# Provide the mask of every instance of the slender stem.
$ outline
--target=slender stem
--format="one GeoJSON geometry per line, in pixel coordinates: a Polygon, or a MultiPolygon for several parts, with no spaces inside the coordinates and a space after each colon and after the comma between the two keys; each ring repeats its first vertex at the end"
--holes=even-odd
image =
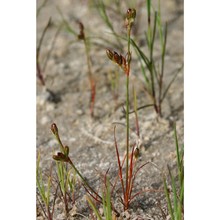
{"type": "MultiPolygon", "coordinates": [[[[127,198],[128,194],[128,190],[129,190],[128,186],[128,182],[129,176],[128,178],[129,172],[129,83],[130,65],[131,60],[130,43],[130,39],[131,27],[129,24],[128,29],[128,33],[127,31],[128,39],[128,45],[127,62],[128,62],[127,66],[126,81],[126,191],[125,195],[127,198]]],[[[129,198],[125,199],[126,200],[129,198]]]]}
{"type": "Polygon", "coordinates": [[[68,160],[69,163],[80,177],[85,185],[100,199],[102,200],[101,195],[100,197],[96,191],[95,193],[95,191],[89,184],[81,174],[69,158],[69,162],[68,160]]]}
{"type": "Polygon", "coordinates": [[[159,104],[160,114],[161,112],[162,96],[163,82],[164,71],[165,55],[166,50],[167,34],[167,24],[166,22],[164,37],[164,41],[162,47],[163,45],[162,52],[161,68],[161,71],[159,83],[159,104]]]}

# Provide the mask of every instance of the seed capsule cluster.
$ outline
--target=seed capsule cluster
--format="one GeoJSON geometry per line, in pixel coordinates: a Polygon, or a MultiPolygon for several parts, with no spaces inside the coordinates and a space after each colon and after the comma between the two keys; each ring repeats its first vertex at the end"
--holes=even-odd
{"type": "Polygon", "coordinates": [[[116,63],[117,64],[124,70],[128,69],[127,68],[127,63],[125,57],[123,57],[120,53],[120,55],[115,51],[110,51],[112,50],[108,49],[107,48],[106,53],[109,59],[116,63]]]}

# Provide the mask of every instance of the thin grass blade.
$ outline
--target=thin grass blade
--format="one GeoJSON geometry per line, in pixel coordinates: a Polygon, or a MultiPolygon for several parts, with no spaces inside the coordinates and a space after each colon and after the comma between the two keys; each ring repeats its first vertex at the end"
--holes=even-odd
{"type": "Polygon", "coordinates": [[[98,211],[91,199],[90,200],[89,196],[86,196],[86,200],[87,200],[91,208],[92,208],[98,219],[98,220],[102,220],[101,216],[98,211]]]}
{"type": "Polygon", "coordinates": [[[175,219],[178,219],[178,198],[177,191],[175,183],[175,180],[173,176],[169,167],[168,165],[168,167],[169,175],[171,179],[171,183],[173,195],[173,208],[175,219]]]}
{"type": "Polygon", "coordinates": [[[108,217],[107,218],[108,220],[112,220],[112,214],[111,199],[110,186],[110,182],[108,176],[107,179],[107,185],[106,196],[107,210],[108,216],[107,214],[108,217]]]}
{"type": "Polygon", "coordinates": [[[175,220],[172,207],[171,202],[171,201],[167,185],[165,177],[163,178],[164,188],[164,189],[167,201],[168,209],[172,220],[175,220]]]}

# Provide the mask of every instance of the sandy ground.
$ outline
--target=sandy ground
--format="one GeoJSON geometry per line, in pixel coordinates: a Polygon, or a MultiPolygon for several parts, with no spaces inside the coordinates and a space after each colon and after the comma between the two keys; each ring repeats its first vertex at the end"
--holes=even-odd
{"type": "MultiPolygon", "coordinates": [[[[117,42],[98,14],[96,8],[92,7],[92,1],[85,0],[81,1],[71,0],[48,0],[37,16],[37,45],[44,28],[51,16],[52,22],[46,33],[41,49],[40,59],[46,86],[42,86],[37,80],[37,143],[36,150],[41,152],[41,167],[45,172],[51,167],[53,151],[58,149],[59,147],[50,130],[51,123],[55,122],[59,129],[60,135],[64,143],[70,147],[70,156],[78,168],[95,187],[100,187],[99,174],[105,173],[110,166],[109,176],[113,176],[117,171],[113,130],[115,122],[117,126],[116,135],[121,155],[125,152],[125,119],[122,112],[122,107],[125,102],[125,76],[120,69],[107,58],[105,48],[111,48],[125,54],[126,48],[126,42],[122,40],[123,48],[115,49],[113,45],[117,42]],[[62,20],[57,8],[61,10],[66,20],[70,23],[72,28],[78,33],[77,19],[84,23],[86,36],[90,37],[90,49],[92,70],[96,83],[96,100],[94,110],[95,117],[91,119],[89,109],[90,89],[87,69],[85,49],[82,41],[77,40],[75,36],[66,31],[64,27],[58,30],[62,20]],[[117,89],[119,98],[115,101],[111,87],[110,74],[114,71],[119,71],[119,79],[117,89]],[[53,96],[46,91],[46,88],[53,92],[53,96]],[[49,52],[49,59],[45,61],[49,52]]],[[[142,109],[138,113],[140,127],[141,155],[138,163],[142,164],[147,161],[153,162],[162,170],[166,171],[167,164],[175,168],[175,145],[173,129],[173,125],[175,121],[180,144],[183,144],[183,70],[181,70],[171,87],[163,104],[163,118],[158,119],[152,108],[142,109]]],[[[183,63],[183,2],[173,0],[161,1],[162,20],[168,22],[168,31],[165,76],[164,85],[168,84],[174,73],[183,63]]],[[[162,219],[160,210],[157,205],[158,200],[166,212],[165,198],[163,192],[157,193],[146,193],[138,197],[133,201],[125,219],[162,219]]],[[[160,171],[151,165],[147,165],[139,173],[136,180],[135,192],[148,188],[161,190],[163,186],[160,171]]],[[[132,93],[132,84],[135,87],[139,106],[150,104],[150,99],[145,90],[144,80],[134,51],[131,67],[130,89],[132,93]]],[[[137,16],[135,30],[132,36],[145,52],[147,50],[144,33],[147,29],[147,23],[145,1],[139,1],[135,5],[135,1],[131,1],[131,7],[137,7],[137,16]]],[[[90,219],[87,205],[84,198],[84,190],[80,185],[76,194],[77,199],[75,203],[76,212],[86,216],[90,219]]],[[[123,25],[123,20],[121,14],[116,14],[109,10],[107,14],[111,17],[115,32],[122,36],[126,36],[126,31],[123,25]]],[[[67,219],[63,213],[62,201],[58,199],[55,208],[54,219],[67,219]]],[[[130,114],[130,120],[131,134],[130,139],[132,143],[136,142],[134,114],[130,114]]],[[[159,57],[160,48],[158,38],[155,44],[155,58],[159,57]]],[[[68,219],[87,219],[80,215],[68,216],[68,219]]],[[[38,203],[38,219],[43,219],[43,215],[38,203]]],[[[127,5],[122,1],[121,11],[127,11],[127,5]]],[[[115,201],[117,208],[122,212],[121,206],[115,201]]],[[[37,0],[37,8],[44,2],[37,0]]],[[[156,1],[152,2],[156,5],[156,1]]]]}

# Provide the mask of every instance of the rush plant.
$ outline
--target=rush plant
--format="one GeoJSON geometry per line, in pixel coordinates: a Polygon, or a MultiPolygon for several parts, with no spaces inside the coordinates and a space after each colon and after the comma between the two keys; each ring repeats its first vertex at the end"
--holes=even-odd
{"type": "Polygon", "coordinates": [[[146,86],[146,90],[151,99],[152,103],[150,106],[153,105],[154,109],[158,116],[162,117],[162,104],[165,98],[170,87],[183,67],[183,65],[173,72],[173,77],[170,81],[165,87],[164,82],[164,74],[165,60],[167,40],[167,36],[168,26],[166,21],[164,28],[162,25],[161,17],[160,0],[158,0],[158,11],[154,10],[154,19],[152,19],[152,10],[153,6],[152,5],[151,0],[146,0],[146,4],[148,21],[148,25],[147,32],[145,32],[145,36],[148,48],[149,53],[146,55],[133,39],[131,39],[131,43],[134,48],[137,55],[140,63],[141,69],[145,82],[146,86]],[[156,62],[155,55],[154,57],[155,48],[154,48],[157,32],[159,37],[161,52],[160,50],[160,63],[156,62]],[[152,23],[153,20],[153,25],[152,23]]]}
{"type": "MultiPolygon", "coordinates": [[[[129,176],[129,128],[129,86],[130,66],[131,60],[132,58],[130,46],[131,44],[130,36],[131,34],[131,29],[133,25],[136,15],[136,10],[134,9],[130,9],[130,7],[127,11],[125,25],[126,23],[127,33],[127,43],[128,41],[127,47],[127,51],[126,58],[123,56],[114,51],[114,52],[108,49],[106,51],[108,58],[120,66],[124,72],[126,76],[126,176],[125,180],[124,199],[124,203],[125,209],[127,209],[129,205],[129,193],[130,189],[129,176]]],[[[131,167],[133,165],[131,164],[130,164],[131,167]]]]}
{"type": "MultiPolygon", "coordinates": [[[[140,166],[136,168],[136,164],[139,154],[139,150],[138,146],[134,145],[133,144],[131,152],[130,151],[129,132],[130,128],[129,117],[130,109],[129,96],[130,96],[129,92],[130,66],[132,58],[131,47],[131,30],[135,20],[136,14],[136,10],[128,8],[125,21],[125,26],[127,30],[127,52],[126,57],[116,52],[109,49],[106,50],[107,55],[110,60],[119,65],[125,74],[126,78],[126,107],[125,111],[126,119],[126,153],[123,161],[121,161],[119,156],[118,145],[116,139],[115,131],[116,127],[114,129],[114,136],[116,153],[119,171],[118,175],[120,180],[122,191],[123,196],[121,199],[124,207],[124,211],[128,209],[132,200],[138,195],[143,192],[139,192],[133,195],[134,182],[137,174],[140,170],[142,168],[150,162],[147,162],[140,166]],[[125,181],[123,175],[123,167],[125,161],[125,181]]],[[[139,126],[138,122],[137,109],[136,94],[133,88],[134,98],[134,109],[136,121],[137,136],[139,136],[139,126]]],[[[146,191],[151,191],[150,189],[146,191]]],[[[114,190],[115,183],[113,188],[114,190]]]]}

